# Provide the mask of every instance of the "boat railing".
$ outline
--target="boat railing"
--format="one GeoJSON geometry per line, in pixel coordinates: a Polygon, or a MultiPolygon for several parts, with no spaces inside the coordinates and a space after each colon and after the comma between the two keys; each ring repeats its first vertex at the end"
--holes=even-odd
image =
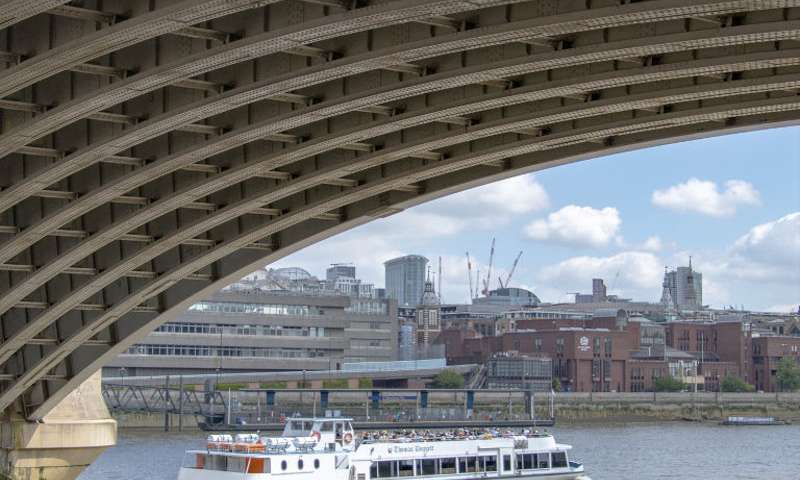
{"type": "Polygon", "coordinates": [[[390,433],[385,431],[381,432],[365,432],[361,434],[360,443],[409,443],[451,441],[478,440],[488,440],[504,438],[514,439],[515,444],[515,448],[527,448],[528,439],[543,438],[547,438],[552,436],[547,433],[533,432],[525,432],[519,433],[507,431],[508,432],[493,432],[489,431],[481,432],[476,432],[461,430],[455,430],[447,432],[408,432],[390,433]],[[517,443],[524,444],[524,446],[516,446],[517,443]]]}

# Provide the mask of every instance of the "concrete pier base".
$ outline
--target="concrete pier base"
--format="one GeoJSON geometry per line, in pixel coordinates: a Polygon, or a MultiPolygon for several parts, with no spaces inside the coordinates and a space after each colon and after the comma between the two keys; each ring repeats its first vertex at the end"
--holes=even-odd
{"type": "Polygon", "coordinates": [[[73,480],[106,449],[116,443],[117,431],[116,421],[111,418],[101,394],[100,383],[100,373],[98,372],[68,396],[52,411],[38,422],[28,421],[16,414],[8,414],[0,423],[0,477],[16,480],[73,480]]]}

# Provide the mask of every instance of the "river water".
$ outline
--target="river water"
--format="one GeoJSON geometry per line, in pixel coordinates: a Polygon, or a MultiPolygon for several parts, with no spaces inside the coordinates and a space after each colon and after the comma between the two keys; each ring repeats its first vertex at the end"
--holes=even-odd
{"type": "MultiPolygon", "coordinates": [[[[800,480],[800,426],[746,427],[726,427],[714,425],[675,422],[671,423],[636,423],[624,425],[598,425],[562,426],[551,429],[559,442],[574,445],[573,457],[584,462],[593,480],[635,480],[668,479],[728,480],[739,479],[780,480],[800,480]]],[[[185,449],[204,446],[203,432],[179,433],[165,433],[149,430],[120,430],[118,445],[108,450],[80,476],[78,480],[175,480],[185,449]]]]}

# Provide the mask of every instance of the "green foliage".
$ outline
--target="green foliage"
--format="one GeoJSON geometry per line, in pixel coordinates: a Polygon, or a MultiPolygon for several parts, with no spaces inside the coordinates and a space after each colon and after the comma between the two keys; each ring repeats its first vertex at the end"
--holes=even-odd
{"type": "Polygon", "coordinates": [[[359,388],[362,389],[366,389],[373,388],[373,380],[370,378],[360,378],[359,381],[359,388]]]}
{"type": "Polygon", "coordinates": [[[750,385],[740,378],[735,376],[726,376],[722,381],[720,385],[721,392],[736,393],[745,393],[754,392],[755,390],[754,386],[750,385]]]}
{"type": "Polygon", "coordinates": [[[444,389],[460,389],[464,387],[464,377],[456,371],[451,369],[444,369],[434,379],[433,384],[433,388],[444,389]]]}
{"type": "Polygon", "coordinates": [[[283,381],[272,381],[270,382],[264,382],[260,383],[260,388],[265,389],[283,389],[287,388],[287,382],[283,381]]]}
{"type": "Polygon", "coordinates": [[[778,365],[776,376],[778,387],[781,391],[788,392],[792,392],[800,390],[800,367],[794,359],[790,357],[783,357],[778,365]]]}
{"type": "Polygon", "coordinates": [[[346,389],[349,387],[347,379],[331,379],[329,380],[323,380],[323,388],[336,389],[346,389]]]}
{"type": "Polygon", "coordinates": [[[562,386],[560,380],[557,378],[553,378],[551,387],[553,391],[557,392],[561,392],[562,390],[562,386]]]}
{"type": "Polygon", "coordinates": [[[247,388],[246,384],[238,383],[217,383],[216,386],[216,390],[220,391],[224,391],[233,390],[233,391],[240,390],[247,388]]]}
{"type": "Polygon", "coordinates": [[[684,390],[685,386],[681,381],[671,376],[664,376],[655,379],[654,383],[655,391],[658,392],[680,392],[684,390]]]}

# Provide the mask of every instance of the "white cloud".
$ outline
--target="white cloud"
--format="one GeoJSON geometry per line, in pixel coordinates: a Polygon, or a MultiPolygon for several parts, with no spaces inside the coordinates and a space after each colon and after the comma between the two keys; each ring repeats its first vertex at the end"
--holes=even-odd
{"type": "Polygon", "coordinates": [[[652,252],[657,252],[663,250],[663,243],[659,236],[652,236],[647,238],[643,244],[641,249],[652,252]]]}
{"type": "Polygon", "coordinates": [[[756,262],[789,267],[796,272],[800,271],[800,212],[794,212],[776,220],[755,226],[749,232],[738,239],[733,246],[733,254],[744,257],[756,262]]]}
{"type": "Polygon", "coordinates": [[[532,239],[552,242],[594,247],[605,247],[612,241],[622,242],[616,235],[622,222],[618,210],[610,207],[598,209],[573,205],[568,205],[548,215],[546,219],[535,220],[526,226],[525,233],[532,239]]]}
{"type": "Polygon", "coordinates": [[[548,286],[541,291],[541,295],[549,300],[564,301],[568,292],[591,292],[591,278],[604,278],[609,292],[636,299],[658,301],[660,295],[663,276],[663,263],[658,257],[649,252],[627,251],[605,257],[580,256],[570,258],[556,264],[544,267],[538,274],[538,284],[548,286]]]}
{"type": "Polygon", "coordinates": [[[702,267],[714,273],[721,278],[724,277],[752,282],[770,283],[785,286],[793,286],[797,296],[797,286],[800,281],[800,212],[795,212],[770,222],[754,226],[745,234],[740,237],[725,251],[710,255],[702,267]]]}
{"type": "Polygon", "coordinates": [[[450,198],[456,201],[463,199],[465,203],[493,209],[516,214],[528,213],[541,210],[549,207],[549,196],[543,187],[538,183],[533,175],[515,177],[457,194],[450,198]]]}
{"type": "Polygon", "coordinates": [[[652,195],[652,203],[660,207],[683,212],[692,212],[715,217],[722,217],[734,215],[739,206],[760,205],[760,194],[751,183],[741,180],[730,180],[725,183],[725,188],[721,192],[718,185],[714,182],[691,178],[687,182],[672,186],[666,189],[654,191],[652,195]]]}
{"type": "Polygon", "coordinates": [[[516,215],[538,211],[548,208],[550,203],[548,194],[542,185],[538,183],[534,175],[525,175],[511,178],[451,195],[417,207],[416,210],[462,219],[473,228],[492,229],[507,223],[516,215]]]}

